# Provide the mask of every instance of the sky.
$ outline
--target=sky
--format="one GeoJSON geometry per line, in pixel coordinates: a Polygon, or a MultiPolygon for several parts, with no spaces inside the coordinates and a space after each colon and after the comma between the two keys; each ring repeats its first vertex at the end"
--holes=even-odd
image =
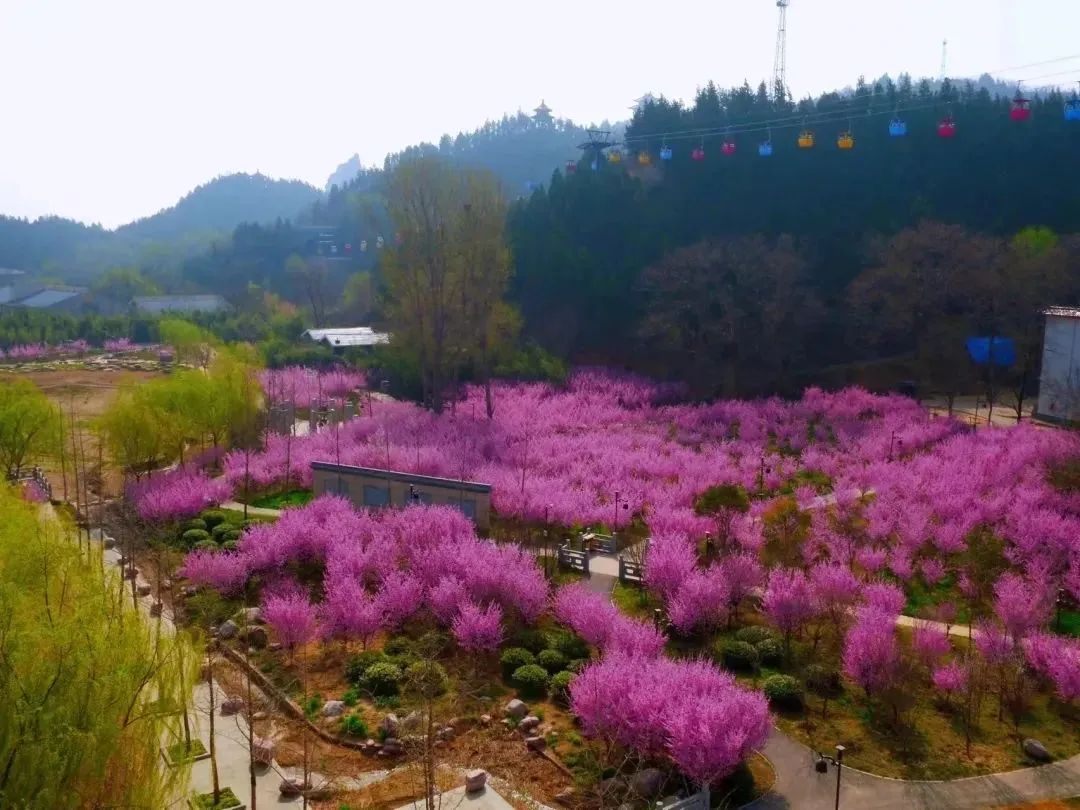
{"type": "MultiPolygon", "coordinates": [[[[758,81],[771,75],[778,12],[774,0],[625,0],[607,5],[563,0],[289,0],[0,0],[0,213],[28,217],[55,214],[113,227],[170,205],[193,187],[221,174],[244,171],[305,180],[321,188],[335,167],[356,152],[368,166],[409,144],[464,130],[545,100],[556,114],[582,123],[625,118],[634,99],[648,92],[688,100],[710,78],[722,86],[758,81]]],[[[859,75],[938,75],[944,38],[949,40],[948,75],[970,76],[1076,55],[1074,60],[1001,73],[1003,79],[1066,73],[1038,83],[1080,80],[1080,2],[1062,0],[789,0],[788,82],[796,98],[852,84],[859,75]]]]}

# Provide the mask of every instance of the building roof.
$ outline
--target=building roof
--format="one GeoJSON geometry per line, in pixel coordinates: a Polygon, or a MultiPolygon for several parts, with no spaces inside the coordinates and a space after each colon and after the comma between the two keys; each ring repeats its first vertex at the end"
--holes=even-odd
{"type": "Polygon", "coordinates": [[[304,337],[317,342],[322,342],[332,347],[369,346],[389,343],[389,335],[385,333],[375,332],[371,327],[361,326],[359,327],[327,328],[323,329],[309,329],[302,333],[304,337]]]}
{"type": "Polygon", "coordinates": [[[228,304],[222,296],[217,294],[198,294],[190,295],[140,296],[133,298],[133,305],[137,310],[153,313],[176,312],[217,312],[228,308],[228,304]]]}
{"type": "Polygon", "coordinates": [[[1049,307],[1043,311],[1044,315],[1048,316],[1068,318],[1080,318],[1080,308],[1064,307],[1049,307]]]}
{"type": "Polygon", "coordinates": [[[45,287],[37,290],[21,297],[12,300],[8,302],[10,306],[37,308],[49,308],[80,296],[86,291],[80,288],[59,288],[45,287]]]}
{"type": "Polygon", "coordinates": [[[414,474],[390,470],[318,461],[313,461],[309,464],[313,470],[322,470],[346,475],[350,474],[387,479],[408,483],[456,489],[473,492],[490,493],[492,489],[491,484],[432,476],[414,474]]]}

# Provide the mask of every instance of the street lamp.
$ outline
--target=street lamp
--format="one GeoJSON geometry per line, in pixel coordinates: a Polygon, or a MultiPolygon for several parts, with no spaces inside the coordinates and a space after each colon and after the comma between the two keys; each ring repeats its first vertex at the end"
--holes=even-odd
{"type": "Polygon", "coordinates": [[[840,796],[840,789],[842,769],[842,762],[843,754],[846,749],[842,744],[835,745],[836,757],[825,755],[819,752],[815,752],[818,758],[815,763],[815,770],[822,775],[828,772],[828,767],[830,763],[835,767],[837,776],[836,781],[835,810],[839,810],[840,796]]]}
{"type": "Polygon", "coordinates": [[[614,521],[612,529],[613,536],[618,527],[618,517],[620,505],[624,510],[628,510],[629,507],[628,498],[621,498],[620,494],[617,490],[614,495],[614,521]]]}

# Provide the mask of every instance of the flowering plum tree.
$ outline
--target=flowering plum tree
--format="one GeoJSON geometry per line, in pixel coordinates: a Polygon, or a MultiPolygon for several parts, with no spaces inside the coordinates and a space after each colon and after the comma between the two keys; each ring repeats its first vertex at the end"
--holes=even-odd
{"type": "Polygon", "coordinates": [[[503,616],[502,609],[498,604],[491,604],[485,607],[481,607],[472,602],[465,602],[452,622],[452,633],[459,646],[469,652],[492,652],[498,649],[503,639],[502,620],[503,616]]]}

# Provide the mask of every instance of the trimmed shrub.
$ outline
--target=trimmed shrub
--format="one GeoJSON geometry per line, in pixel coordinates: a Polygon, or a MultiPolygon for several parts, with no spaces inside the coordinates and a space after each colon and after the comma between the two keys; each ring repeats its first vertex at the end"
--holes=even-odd
{"type": "Polygon", "coordinates": [[[589,662],[589,660],[585,658],[570,660],[566,666],[566,670],[575,674],[581,671],[589,662]]]}
{"type": "Polygon", "coordinates": [[[522,648],[527,650],[535,655],[546,649],[549,645],[547,637],[543,632],[534,629],[526,628],[515,633],[511,640],[514,648],[522,648]]]}
{"type": "Polygon", "coordinates": [[[405,686],[411,692],[436,696],[444,695],[447,690],[448,680],[447,673],[442,665],[436,662],[428,660],[417,660],[408,667],[405,674],[405,686]]]}
{"type": "Polygon", "coordinates": [[[234,527],[233,528],[224,533],[224,541],[230,541],[237,542],[242,536],[244,530],[234,527]]]}
{"type": "Polygon", "coordinates": [[[381,662],[370,666],[364,673],[363,683],[372,694],[378,696],[393,696],[398,694],[403,675],[401,668],[395,664],[388,662],[381,662]]]}
{"type": "Polygon", "coordinates": [[[839,694],[842,689],[842,682],[839,672],[818,664],[811,664],[804,670],[804,679],[808,688],[816,694],[824,697],[839,694]]]}
{"type": "Polygon", "coordinates": [[[759,666],[759,657],[757,649],[747,642],[734,640],[725,640],[719,646],[719,657],[723,664],[729,668],[738,671],[753,671],[759,666]]]}
{"type": "Polygon", "coordinates": [[[221,549],[228,551],[234,551],[238,548],[239,542],[236,540],[225,540],[221,545],[221,549]]]}
{"type": "Polygon", "coordinates": [[[767,640],[772,640],[777,639],[777,634],[770,628],[764,626],[756,625],[742,628],[735,633],[734,640],[745,642],[756,646],[767,640]]]}
{"type": "Polygon", "coordinates": [[[211,530],[222,523],[226,522],[227,518],[225,514],[218,510],[205,510],[200,516],[205,523],[207,529],[211,530]]]}
{"type": "Polygon", "coordinates": [[[569,660],[589,658],[590,654],[589,646],[585,641],[575,634],[563,631],[557,631],[548,634],[548,647],[560,652],[569,660]]]}
{"type": "Polygon", "coordinates": [[[186,533],[187,530],[201,530],[206,531],[208,527],[205,520],[199,518],[194,518],[187,521],[183,524],[183,529],[186,533]]]}
{"type": "Polygon", "coordinates": [[[393,657],[412,654],[412,647],[410,639],[404,636],[395,636],[388,640],[384,647],[384,651],[387,656],[393,657]]]}
{"type": "Polygon", "coordinates": [[[502,669],[503,677],[508,679],[512,677],[515,671],[520,668],[529,665],[535,664],[536,658],[531,652],[526,649],[517,647],[512,647],[504,650],[500,657],[500,664],[502,669]]]}
{"type": "Polygon", "coordinates": [[[797,709],[801,708],[803,703],[803,688],[797,679],[791,676],[778,674],[767,677],[763,683],[763,692],[773,706],[778,708],[797,709]]]}
{"type": "Polygon", "coordinates": [[[184,543],[190,547],[194,547],[197,543],[211,539],[209,533],[204,529],[193,528],[184,531],[181,537],[184,543]]]}
{"type": "Polygon", "coordinates": [[[367,669],[375,664],[387,662],[387,658],[382,651],[366,650],[350,657],[345,667],[345,677],[348,682],[354,684],[360,684],[367,669]]]}
{"type": "Polygon", "coordinates": [[[567,661],[566,657],[557,650],[548,649],[540,652],[536,658],[536,663],[541,666],[551,674],[554,674],[566,668],[567,661]]]}
{"type": "Polygon", "coordinates": [[[522,695],[530,697],[539,697],[545,693],[549,679],[547,671],[537,664],[528,664],[518,668],[513,672],[512,679],[522,695]]]}
{"type": "Polygon", "coordinates": [[[193,550],[210,551],[218,551],[220,547],[218,545],[214,540],[207,538],[194,543],[193,550]]]}
{"type": "Polygon", "coordinates": [[[553,675],[550,681],[550,692],[552,699],[564,706],[569,704],[569,687],[574,677],[575,673],[564,670],[553,675]]]}
{"type": "Polygon", "coordinates": [[[784,656],[784,648],[783,644],[779,639],[773,638],[768,638],[755,645],[757,651],[762,664],[770,666],[775,666],[782,663],[784,656]]]}
{"type": "Polygon", "coordinates": [[[227,534],[236,530],[236,527],[230,523],[224,522],[216,525],[212,528],[211,533],[212,538],[217,541],[220,542],[227,538],[227,534]]]}

